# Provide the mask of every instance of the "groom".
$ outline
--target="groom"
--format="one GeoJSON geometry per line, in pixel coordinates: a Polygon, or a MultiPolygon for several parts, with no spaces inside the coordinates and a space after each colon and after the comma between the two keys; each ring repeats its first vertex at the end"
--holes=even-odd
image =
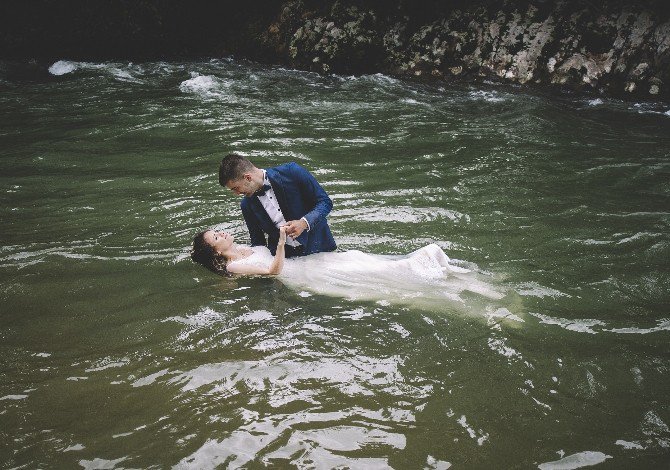
{"type": "Polygon", "coordinates": [[[252,246],[266,245],[274,256],[279,236],[279,227],[283,226],[287,227],[286,257],[302,256],[314,253],[335,250],[336,245],[327,222],[326,217],[332,208],[332,201],[317,181],[307,170],[295,163],[288,163],[264,170],[256,167],[245,157],[231,153],[222,159],[219,169],[219,183],[237,194],[244,196],[241,202],[241,208],[250,236],[252,246]]]}

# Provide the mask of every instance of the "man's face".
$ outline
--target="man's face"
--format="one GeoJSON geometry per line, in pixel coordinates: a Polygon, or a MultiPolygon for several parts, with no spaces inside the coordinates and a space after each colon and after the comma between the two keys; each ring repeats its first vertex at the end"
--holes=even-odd
{"type": "Polygon", "coordinates": [[[235,180],[231,180],[226,183],[226,187],[238,195],[243,195],[249,197],[253,195],[259,188],[259,186],[253,182],[253,180],[250,174],[245,174],[240,178],[235,180]]]}

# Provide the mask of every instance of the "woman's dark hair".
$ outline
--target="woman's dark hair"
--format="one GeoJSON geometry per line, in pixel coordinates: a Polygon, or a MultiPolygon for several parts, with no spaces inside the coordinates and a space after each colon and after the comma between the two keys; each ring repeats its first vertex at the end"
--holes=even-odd
{"type": "Polygon", "coordinates": [[[191,259],[207,268],[213,272],[222,276],[227,276],[228,274],[226,267],[226,259],[224,256],[217,254],[212,246],[205,241],[204,236],[207,231],[203,231],[195,235],[191,251],[191,259]]]}

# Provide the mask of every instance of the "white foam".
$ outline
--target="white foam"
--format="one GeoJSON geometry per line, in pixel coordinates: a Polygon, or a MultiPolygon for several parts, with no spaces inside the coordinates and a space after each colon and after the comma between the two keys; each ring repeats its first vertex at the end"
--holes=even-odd
{"type": "MultiPolygon", "coordinates": [[[[459,221],[463,219],[466,223],[470,221],[469,215],[446,209],[436,207],[418,208],[403,206],[390,207],[374,207],[365,209],[358,207],[352,209],[336,210],[331,213],[331,217],[335,218],[339,217],[354,218],[359,221],[376,222],[382,221],[387,222],[420,223],[443,220],[459,221]]],[[[357,196],[351,195],[352,198],[357,196]]]]}
{"type": "Polygon", "coordinates": [[[426,464],[425,468],[432,470],[448,470],[452,465],[450,462],[437,459],[430,455],[427,456],[426,464]]]}
{"type": "Polygon", "coordinates": [[[85,449],[85,446],[81,444],[75,444],[73,445],[68,447],[62,450],[64,451],[61,452],[78,451],[85,449]]]}
{"type": "Polygon", "coordinates": [[[489,433],[484,433],[481,429],[477,432],[475,429],[468,425],[465,415],[462,415],[456,422],[461,425],[468,433],[471,438],[476,440],[477,444],[481,447],[489,437],[489,433]],[[479,434],[479,436],[476,435],[479,434]]]}
{"type": "Polygon", "coordinates": [[[350,319],[355,320],[359,320],[365,317],[369,317],[373,314],[369,312],[367,312],[362,308],[358,308],[353,310],[347,311],[343,311],[342,313],[348,315],[350,319]]]}
{"type": "Polygon", "coordinates": [[[641,450],[645,448],[645,447],[636,442],[631,442],[623,440],[617,440],[614,444],[621,446],[625,449],[628,450],[635,449],[639,449],[641,450]]]}
{"type": "Polygon", "coordinates": [[[522,356],[518,351],[511,347],[505,344],[505,340],[497,338],[488,338],[488,345],[491,350],[503,356],[508,358],[512,358],[516,357],[521,358],[522,356]]]}
{"type": "Polygon", "coordinates": [[[387,84],[395,84],[399,83],[399,80],[383,74],[381,73],[378,73],[364,77],[367,77],[373,81],[379,82],[387,84]]]}
{"type": "Polygon", "coordinates": [[[643,165],[640,163],[622,162],[624,163],[609,163],[605,165],[600,165],[592,167],[594,168],[589,168],[584,171],[589,172],[603,170],[608,170],[612,168],[635,168],[640,167],[643,165]]]}
{"type": "Polygon", "coordinates": [[[477,90],[479,91],[474,91],[469,93],[470,97],[475,99],[482,100],[489,102],[500,102],[505,101],[505,98],[501,97],[495,92],[489,92],[481,90],[477,90]]]}
{"type": "Polygon", "coordinates": [[[613,243],[613,241],[603,240],[588,239],[584,240],[578,240],[576,241],[585,245],[600,245],[609,244],[613,243]]]}
{"type": "Polygon", "coordinates": [[[399,80],[381,73],[375,73],[377,74],[356,76],[352,75],[348,76],[334,75],[332,76],[344,82],[370,81],[375,83],[384,84],[395,84],[399,83],[399,80]]]}
{"type": "Polygon", "coordinates": [[[594,326],[603,326],[606,324],[600,320],[592,319],[573,319],[557,318],[537,313],[529,312],[534,317],[540,319],[540,323],[559,326],[567,330],[582,333],[596,334],[598,332],[592,329],[594,326]]]}
{"type": "Polygon", "coordinates": [[[523,296],[529,296],[542,298],[545,297],[563,297],[561,296],[571,297],[570,295],[548,287],[542,286],[535,282],[521,283],[516,289],[519,294],[523,296]]]}
{"type": "Polygon", "coordinates": [[[637,240],[644,237],[656,237],[659,235],[654,233],[646,232],[639,232],[629,237],[622,239],[616,243],[619,244],[626,243],[637,240]]]}
{"type": "Polygon", "coordinates": [[[182,92],[209,93],[217,89],[218,88],[218,84],[215,77],[207,75],[197,75],[189,79],[184,81],[180,83],[179,87],[182,92]]]}
{"type": "Polygon", "coordinates": [[[48,70],[52,75],[59,76],[67,74],[72,72],[78,68],[78,64],[74,62],[59,60],[50,66],[48,70]]]}
{"type": "Polygon", "coordinates": [[[657,322],[659,323],[656,327],[646,328],[629,327],[625,328],[615,328],[603,331],[607,331],[622,334],[647,334],[662,331],[670,331],[670,319],[662,319],[657,322]]]}
{"type": "Polygon", "coordinates": [[[102,364],[95,367],[85,369],[85,372],[92,372],[105,370],[111,368],[123,367],[128,364],[130,360],[124,357],[121,361],[113,362],[108,362],[102,361],[102,364]]]}
{"type": "Polygon", "coordinates": [[[661,211],[655,212],[641,211],[636,212],[626,213],[598,213],[597,216],[610,217],[642,217],[651,216],[653,217],[670,215],[670,212],[665,212],[661,211]]]}
{"type": "Polygon", "coordinates": [[[71,73],[76,70],[97,71],[102,71],[110,74],[115,78],[121,81],[130,82],[141,82],[135,75],[144,72],[141,67],[130,64],[124,65],[116,63],[94,63],[66,61],[62,60],[56,62],[49,67],[49,72],[53,75],[59,76],[71,73]]]}
{"type": "Polygon", "coordinates": [[[588,100],[587,103],[591,106],[595,106],[603,104],[603,100],[599,98],[595,98],[597,99],[588,100]]]}
{"type": "Polygon", "coordinates": [[[274,319],[274,315],[271,312],[262,310],[249,312],[238,317],[238,320],[244,322],[255,322],[268,321],[274,319]]]}
{"type": "Polygon", "coordinates": [[[389,326],[389,329],[398,332],[402,338],[406,338],[410,336],[410,332],[400,325],[396,323],[394,323],[389,326]]]}
{"type": "Polygon", "coordinates": [[[178,316],[174,316],[163,319],[162,322],[173,321],[194,327],[200,327],[207,326],[213,323],[221,321],[222,314],[208,307],[207,307],[193,314],[184,317],[178,316]]]}
{"type": "Polygon", "coordinates": [[[114,77],[122,81],[128,81],[135,82],[137,81],[135,77],[129,72],[120,68],[116,67],[110,67],[108,70],[111,72],[114,77]]]}
{"type": "Polygon", "coordinates": [[[28,396],[29,395],[21,394],[16,394],[14,395],[8,395],[1,397],[0,396],[0,401],[3,400],[22,400],[27,398],[28,396]]]}
{"type": "Polygon", "coordinates": [[[159,378],[169,373],[169,369],[164,369],[157,372],[144,377],[139,378],[134,382],[132,384],[133,387],[140,387],[152,384],[159,378]]]}
{"type": "Polygon", "coordinates": [[[104,469],[109,469],[118,468],[118,465],[129,457],[123,457],[114,460],[110,460],[99,458],[95,458],[92,460],[80,460],[79,463],[85,470],[104,469]]]}
{"type": "Polygon", "coordinates": [[[571,470],[599,464],[612,457],[601,452],[593,451],[586,451],[573,454],[556,461],[547,462],[539,465],[538,468],[541,470],[571,470]]]}
{"type": "Polygon", "coordinates": [[[669,433],[670,429],[666,423],[653,411],[648,411],[645,415],[644,420],[641,427],[643,433],[648,436],[654,436],[663,435],[669,433]]]}
{"type": "Polygon", "coordinates": [[[332,332],[333,330],[323,327],[323,326],[312,323],[307,323],[302,326],[302,329],[305,330],[316,332],[332,332]]]}
{"type": "MultiPolygon", "coordinates": [[[[633,106],[638,114],[654,114],[670,116],[670,110],[664,112],[658,110],[658,105],[654,103],[635,103],[633,106]]],[[[628,108],[631,109],[633,108],[628,108]]]]}
{"type": "Polygon", "coordinates": [[[349,180],[337,180],[335,181],[328,181],[321,184],[324,186],[352,186],[359,185],[363,184],[359,181],[349,180]]]}
{"type": "Polygon", "coordinates": [[[520,322],[524,322],[524,320],[518,316],[514,314],[505,308],[499,308],[491,312],[487,312],[486,316],[490,319],[498,318],[502,318],[513,321],[520,322]]]}

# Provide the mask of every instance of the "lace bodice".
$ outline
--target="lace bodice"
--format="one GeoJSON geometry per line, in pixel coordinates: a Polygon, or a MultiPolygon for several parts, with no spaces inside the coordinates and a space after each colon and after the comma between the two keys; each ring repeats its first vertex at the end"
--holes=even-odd
{"type": "Polygon", "coordinates": [[[228,267],[235,266],[254,266],[268,269],[273,260],[273,257],[269,250],[266,246],[255,246],[251,247],[253,253],[246,258],[234,261],[228,263],[228,267]]]}

